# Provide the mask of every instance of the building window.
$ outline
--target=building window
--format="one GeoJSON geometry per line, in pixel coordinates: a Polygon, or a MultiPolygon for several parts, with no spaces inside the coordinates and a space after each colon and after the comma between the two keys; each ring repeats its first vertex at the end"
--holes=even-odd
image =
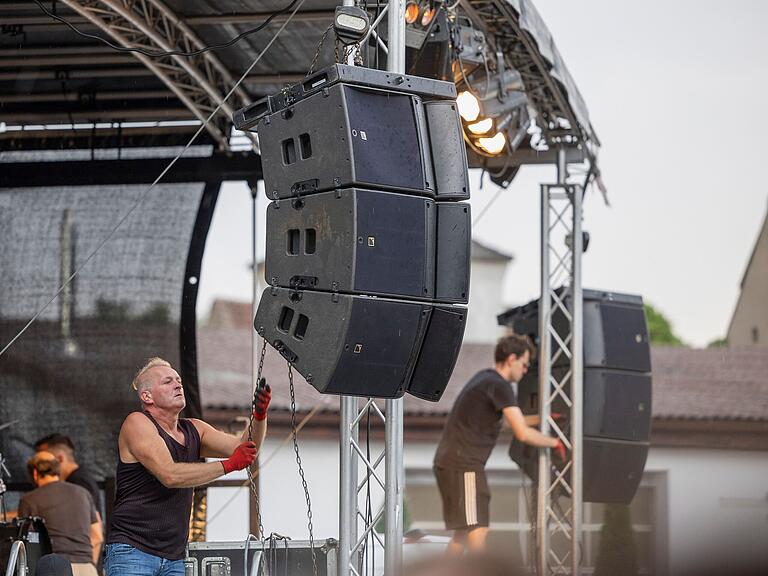
{"type": "MultiPolygon", "coordinates": [[[[535,563],[535,539],[530,518],[535,519],[535,506],[536,486],[517,470],[487,470],[488,480],[491,491],[490,530],[488,544],[491,552],[508,558],[511,566],[522,569],[535,563]]],[[[646,472],[637,493],[630,506],[631,520],[637,546],[639,575],[663,575],[666,571],[666,473],[646,472]]],[[[418,529],[429,534],[449,536],[450,532],[444,529],[441,500],[431,469],[406,469],[406,502],[411,529],[418,529]]],[[[605,505],[589,503],[584,506],[583,518],[584,552],[583,573],[592,575],[597,557],[605,505]]]]}

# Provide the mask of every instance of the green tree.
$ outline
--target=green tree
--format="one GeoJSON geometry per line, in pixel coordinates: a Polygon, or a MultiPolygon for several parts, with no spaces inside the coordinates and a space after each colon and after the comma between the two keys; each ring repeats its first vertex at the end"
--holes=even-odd
{"type": "Polygon", "coordinates": [[[648,327],[650,340],[651,344],[673,346],[683,346],[684,344],[680,338],[674,334],[671,324],[665,316],[651,305],[646,303],[644,306],[648,327]]]}
{"type": "Polygon", "coordinates": [[[595,567],[595,576],[636,576],[638,572],[637,548],[631,523],[630,509],[628,505],[612,504],[606,504],[604,510],[604,520],[600,534],[600,542],[595,567]]]}

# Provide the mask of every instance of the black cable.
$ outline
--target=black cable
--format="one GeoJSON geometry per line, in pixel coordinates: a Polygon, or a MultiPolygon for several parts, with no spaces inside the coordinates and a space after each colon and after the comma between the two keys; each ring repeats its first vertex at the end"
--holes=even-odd
{"type": "Polygon", "coordinates": [[[64,24],[77,34],[86,38],[99,41],[119,52],[133,52],[142,54],[149,57],[156,58],[172,56],[179,56],[192,57],[210,51],[229,47],[245,37],[255,33],[266,27],[277,16],[285,13],[291,10],[298,0],[293,0],[284,8],[274,12],[261,24],[245,31],[229,41],[225,43],[208,46],[191,52],[187,52],[176,50],[164,52],[152,52],[144,50],[140,48],[134,48],[117,45],[107,39],[97,35],[87,33],[80,30],[69,21],[55,14],[49,10],[38,0],[33,0],[36,5],[47,15],[55,20],[64,24]]]}

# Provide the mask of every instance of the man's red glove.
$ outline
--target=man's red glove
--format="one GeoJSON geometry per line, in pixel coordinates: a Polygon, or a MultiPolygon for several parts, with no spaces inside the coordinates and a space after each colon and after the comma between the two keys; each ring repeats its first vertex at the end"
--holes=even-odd
{"type": "Polygon", "coordinates": [[[256,457],[256,445],[252,442],[245,442],[238,445],[230,457],[225,460],[221,461],[226,475],[227,474],[235,470],[241,470],[247,467],[253,463],[256,457]]]}
{"type": "Polygon", "coordinates": [[[271,399],[271,389],[263,377],[260,381],[256,391],[256,398],[253,413],[253,418],[258,421],[264,421],[267,417],[267,412],[271,399]]]}
{"type": "Polygon", "coordinates": [[[552,450],[561,462],[564,462],[566,459],[566,448],[564,444],[561,439],[558,438],[556,446],[553,447],[552,450]]]}

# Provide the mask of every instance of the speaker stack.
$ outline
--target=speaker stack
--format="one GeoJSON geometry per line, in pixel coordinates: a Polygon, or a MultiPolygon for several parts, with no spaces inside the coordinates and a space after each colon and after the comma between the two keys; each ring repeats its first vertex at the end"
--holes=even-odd
{"type": "Polygon", "coordinates": [[[437,402],[449,381],[463,337],[469,288],[470,225],[469,190],[466,158],[454,83],[337,64],[308,77],[305,81],[236,112],[235,125],[242,130],[257,127],[266,192],[271,200],[267,210],[266,280],[270,286],[263,292],[254,322],[254,328],[320,392],[386,398],[401,397],[405,392],[437,402]]]}
{"type": "MultiPolygon", "coordinates": [[[[649,338],[642,300],[640,296],[589,290],[583,290],[583,367],[583,501],[588,502],[629,503],[637,490],[645,464],[649,446],[651,418],[651,368],[649,338]]],[[[500,315],[498,323],[511,327],[516,333],[529,335],[535,342],[539,343],[538,300],[500,315]]],[[[537,414],[540,408],[538,366],[536,362],[518,385],[518,402],[524,413],[537,414]]],[[[536,450],[513,441],[509,454],[529,476],[536,479],[538,463],[536,450]]],[[[553,312],[553,326],[561,341],[568,334],[569,325],[561,310],[553,312]]],[[[569,361],[562,355],[552,366],[552,376],[561,382],[569,370],[569,361]]],[[[551,410],[569,416],[568,407],[559,396],[551,405],[551,410]]],[[[570,396],[570,378],[564,391],[570,396]]]]}

